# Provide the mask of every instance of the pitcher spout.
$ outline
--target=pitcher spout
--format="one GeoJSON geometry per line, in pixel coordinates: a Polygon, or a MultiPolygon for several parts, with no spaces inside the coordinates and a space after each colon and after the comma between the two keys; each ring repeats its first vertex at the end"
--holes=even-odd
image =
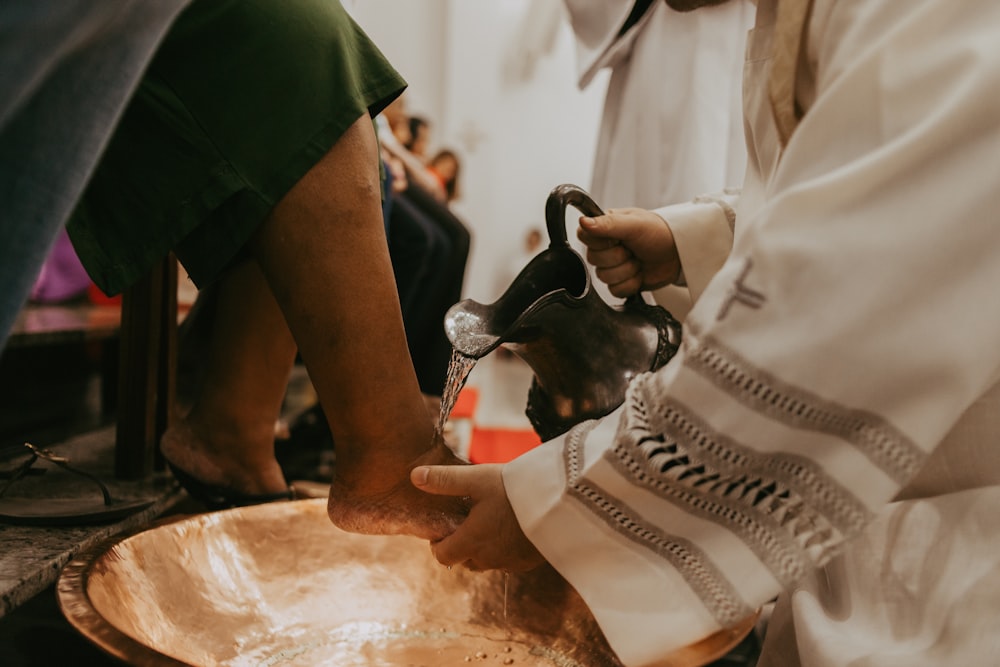
{"type": "Polygon", "coordinates": [[[494,303],[484,304],[471,299],[464,300],[451,307],[445,317],[445,333],[455,349],[466,356],[479,359],[505,343],[524,343],[540,336],[534,321],[536,313],[555,303],[563,303],[570,307],[574,304],[582,304],[590,291],[589,275],[581,257],[568,246],[548,249],[537,256],[522,270],[503,294],[494,303]]]}

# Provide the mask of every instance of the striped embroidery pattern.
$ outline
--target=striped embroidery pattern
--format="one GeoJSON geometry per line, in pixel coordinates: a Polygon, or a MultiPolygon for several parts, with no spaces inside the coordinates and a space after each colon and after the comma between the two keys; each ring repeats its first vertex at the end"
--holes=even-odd
{"type": "Polygon", "coordinates": [[[822,399],[802,389],[794,387],[755,367],[735,353],[711,338],[698,342],[690,330],[686,330],[683,342],[686,354],[686,365],[698,372],[724,391],[752,409],[793,427],[826,434],[845,441],[853,445],[898,484],[904,484],[923,467],[927,455],[905,436],[879,416],[822,399]]]}
{"type": "Polygon", "coordinates": [[[667,534],[657,527],[643,520],[623,502],[596,485],[581,479],[582,461],[582,441],[597,422],[586,422],[574,428],[565,441],[564,458],[569,493],[588,508],[611,528],[631,541],[651,551],[671,564],[680,574],[721,626],[726,627],[733,625],[753,613],[754,608],[745,603],[725,577],[697,547],[688,541],[667,534]]]}
{"type": "Polygon", "coordinates": [[[783,584],[793,583],[815,564],[825,563],[845,536],[859,532],[869,514],[856,498],[827,478],[812,462],[791,455],[763,455],[715,433],[682,405],[674,401],[658,402],[654,412],[643,399],[644,388],[653,376],[648,374],[632,384],[628,406],[616,446],[604,456],[622,473],[660,497],[679,505],[683,510],[721,525],[740,537],[783,584]]]}

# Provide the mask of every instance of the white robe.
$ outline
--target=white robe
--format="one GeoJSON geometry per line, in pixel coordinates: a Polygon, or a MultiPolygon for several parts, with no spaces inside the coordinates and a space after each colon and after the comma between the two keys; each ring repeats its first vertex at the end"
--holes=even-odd
{"type": "Polygon", "coordinates": [[[996,664],[1000,650],[1000,389],[1000,232],[996,204],[1000,186],[1000,7],[996,0],[815,0],[794,91],[804,114],[785,146],[780,143],[767,91],[776,0],[762,0],[747,50],[744,90],[749,163],[743,192],[660,210],[675,234],[694,308],[686,320],[682,350],[664,369],[635,379],[623,406],[603,420],[585,423],[504,466],[504,483],[521,526],[540,551],[584,597],[621,660],[628,666],[657,665],[671,652],[739,621],[780,593],[759,665],[889,665],[906,667],[996,664]],[[715,250],[734,244],[721,258],[702,250],[706,238],[715,250]]]}
{"type": "Polygon", "coordinates": [[[599,132],[591,194],[605,208],[633,206],[648,208],[686,201],[698,195],[741,183],[747,158],[742,133],[739,83],[743,64],[744,38],[754,19],[751,0],[737,0],[722,6],[684,13],[674,11],[661,0],[656,0],[635,25],[622,35],[618,34],[631,8],[634,0],[564,0],[576,40],[580,88],[585,88],[602,68],[612,69],[599,132]]]}

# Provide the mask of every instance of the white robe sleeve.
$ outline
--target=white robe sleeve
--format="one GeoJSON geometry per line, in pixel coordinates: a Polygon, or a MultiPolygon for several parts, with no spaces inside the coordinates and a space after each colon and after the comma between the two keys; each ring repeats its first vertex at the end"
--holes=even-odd
{"type": "Polygon", "coordinates": [[[732,248],[736,204],[739,196],[737,190],[727,190],[720,193],[699,197],[694,202],[663,207],[654,211],[662,218],[671,230],[681,263],[683,285],[673,285],[651,292],[655,301],[666,308],[683,321],[692,304],[697,301],[712,278],[722,267],[732,248]]]}
{"type": "Polygon", "coordinates": [[[756,199],[761,207],[741,214],[732,254],[707,286],[685,322],[683,348],[664,369],[635,379],[622,408],[598,422],[587,422],[505,466],[503,483],[527,536],[582,595],[625,665],[652,665],[672,651],[735,623],[838,553],[912,479],[963,411],[1000,377],[1000,226],[997,219],[1000,165],[1000,64],[1000,2],[981,0],[962,5],[940,0],[841,0],[814,11],[825,23],[811,34],[817,95],[756,199]]]}

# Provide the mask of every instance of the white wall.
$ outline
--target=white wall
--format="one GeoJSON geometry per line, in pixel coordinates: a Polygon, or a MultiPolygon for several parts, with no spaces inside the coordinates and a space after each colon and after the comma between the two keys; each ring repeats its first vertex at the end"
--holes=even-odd
{"type": "Polygon", "coordinates": [[[451,147],[462,155],[462,197],[453,207],[472,229],[473,243],[464,295],[482,301],[493,301],[506,284],[499,276],[507,274],[510,258],[518,253],[527,228],[544,225],[544,206],[547,194],[555,186],[568,181],[589,188],[592,163],[606,80],[601,78],[582,93],[576,87],[575,59],[572,35],[564,18],[559,18],[547,53],[539,54],[530,77],[519,80],[504,69],[512,54],[526,54],[525,40],[538,42],[538,20],[561,6],[561,0],[497,0],[490,2],[462,0],[355,0],[348,5],[354,16],[409,82],[408,105],[411,112],[427,116],[434,123],[432,148],[451,147]],[[523,24],[529,10],[535,18],[526,31],[523,24]]]}
{"type": "Polygon", "coordinates": [[[448,0],[343,0],[345,6],[409,84],[407,101],[410,112],[436,119],[442,116],[446,82],[444,78],[448,0]]]}

